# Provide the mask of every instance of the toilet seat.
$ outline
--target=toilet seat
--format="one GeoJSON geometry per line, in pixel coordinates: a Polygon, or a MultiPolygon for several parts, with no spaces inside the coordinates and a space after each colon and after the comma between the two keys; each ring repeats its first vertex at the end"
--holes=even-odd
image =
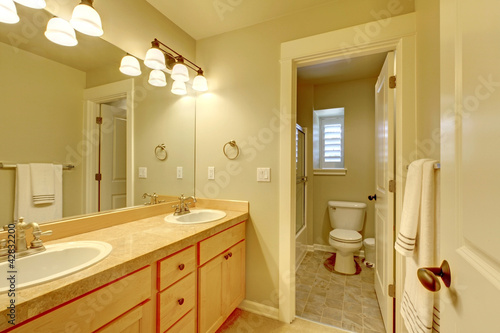
{"type": "Polygon", "coordinates": [[[356,243],[361,242],[362,238],[362,235],[356,231],[352,230],[342,229],[335,229],[330,232],[329,237],[332,240],[343,243],[356,243]]]}

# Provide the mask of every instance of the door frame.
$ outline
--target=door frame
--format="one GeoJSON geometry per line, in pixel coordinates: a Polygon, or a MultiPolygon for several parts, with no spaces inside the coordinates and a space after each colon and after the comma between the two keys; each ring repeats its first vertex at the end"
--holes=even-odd
{"type": "Polygon", "coordinates": [[[134,141],[134,79],[128,79],[92,88],[85,89],[84,94],[84,137],[82,142],[86,142],[86,150],[83,157],[84,165],[84,197],[83,195],[85,213],[95,213],[97,210],[97,183],[95,180],[95,173],[97,169],[98,159],[98,147],[92,142],[96,140],[94,131],[96,122],[94,121],[99,114],[100,104],[111,102],[121,99],[126,99],[127,111],[127,138],[126,143],[127,147],[126,198],[127,207],[134,206],[134,141]]]}
{"type": "MultiPolygon", "coordinates": [[[[416,130],[415,126],[416,106],[416,20],[415,13],[411,13],[309,37],[287,42],[281,44],[281,61],[280,119],[283,125],[280,135],[280,155],[279,184],[280,189],[279,202],[279,235],[287,235],[279,238],[279,302],[278,317],[280,321],[291,323],[295,317],[295,233],[293,228],[295,221],[295,178],[294,167],[295,157],[296,89],[297,68],[323,62],[392,51],[396,50],[396,71],[398,88],[396,94],[396,115],[395,128],[396,150],[395,155],[396,165],[395,228],[399,228],[403,189],[406,172],[406,167],[416,150],[416,130]]],[[[403,271],[402,260],[395,259],[396,302],[395,316],[396,320],[395,329],[399,332],[403,325],[399,311],[403,282],[403,271]]]]}

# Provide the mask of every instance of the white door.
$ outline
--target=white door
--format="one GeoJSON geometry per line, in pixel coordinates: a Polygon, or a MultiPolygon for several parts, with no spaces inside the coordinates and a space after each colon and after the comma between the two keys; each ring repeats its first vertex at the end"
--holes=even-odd
{"type": "Polygon", "coordinates": [[[101,104],[101,111],[102,122],[101,129],[101,146],[100,171],[102,175],[102,179],[100,183],[100,211],[126,207],[126,129],[127,127],[126,110],[111,105],[101,104]]]}
{"type": "Polygon", "coordinates": [[[441,332],[500,332],[500,234],[499,211],[500,187],[500,68],[499,64],[500,58],[500,0],[441,0],[441,163],[441,199],[440,260],[448,260],[451,270],[451,288],[442,287],[438,294],[440,298],[441,332]]]}
{"type": "Polygon", "coordinates": [[[394,283],[394,253],[393,249],[394,237],[394,193],[389,190],[390,182],[393,178],[394,172],[394,115],[395,89],[389,88],[389,78],[394,75],[394,52],[389,52],[387,56],[375,87],[375,160],[375,183],[376,187],[375,216],[375,233],[376,253],[375,276],[375,289],[385,327],[387,332],[393,332],[393,319],[394,299],[388,295],[388,287],[394,283]]]}

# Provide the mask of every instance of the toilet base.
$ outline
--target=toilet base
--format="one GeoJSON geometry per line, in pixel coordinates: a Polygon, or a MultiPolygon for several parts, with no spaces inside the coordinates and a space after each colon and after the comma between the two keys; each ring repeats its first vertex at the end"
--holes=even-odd
{"type": "Polygon", "coordinates": [[[348,275],[354,275],[356,272],[356,265],[354,259],[353,253],[341,253],[337,251],[336,253],[336,257],[334,269],[336,272],[348,275]]]}

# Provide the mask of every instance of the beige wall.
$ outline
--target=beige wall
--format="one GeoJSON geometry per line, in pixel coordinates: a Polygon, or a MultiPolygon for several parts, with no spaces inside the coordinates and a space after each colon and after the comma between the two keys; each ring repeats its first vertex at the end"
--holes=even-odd
{"type": "MultiPolygon", "coordinates": [[[[374,119],[375,105],[374,86],[377,78],[359,80],[337,83],[318,85],[314,85],[313,109],[317,110],[341,107],[345,107],[345,165],[347,172],[345,176],[319,175],[313,177],[313,203],[312,207],[313,217],[312,227],[313,231],[313,244],[329,245],[328,235],[331,230],[327,202],[331,200],[363,202],[367,204],[367,217],[363,233],[364,237],[374,237],[374,205],[366,197],[374,192],[374,178],[375,174],[374,165],[375,158],[374,149],[375,128],[374,119]]],[[[312,129],[312,110],[308,107],[304,109],[298,108],[299,122],[302,118],[312,129]]],[[[312,151],[312,141],[307,145],[312,151]]],[[[302,105],[299,93],[298,105],[302,105]]]]}
{"type": "MultiPolygon", "coordinates": [[[[236,31],[197,41],[197,61],[205,70],[210,86],[210,92],[199,97],[197,101],[197,164],[196,175],[197,195],[221,198],[246,200],[250,202],[250,219],[247,229],[247,299],[277,307],[279,245],[278,220],[279,188],[278,184],[279,124],[278,112],[280,103],[279,93],[280,81],[280,43],[375,20],[376,14],[383,10],[387,11],[388,1],[349,1],[343,0],[316,7],[310,10],[236,31]],[[225,158],[221,151],[224,144],[234,138],[242,150],[241,156],[232,162],[225,158]],[[256,182],[256,167],[271,167],[271,183],[256,182]],[[218,180],[207,180],[207,166],[215,166],[218,180]]],[[[397,14],[413,12],[413,2],[403,1],[397,14]]]]}
{"type": "MultiPolygon", "coordinates": [[[[2,103],[0,115],[0,152],[1,162],[8,163],[52,162],[65,163],[68,148],[77,146],[81,140],[82,127],[83,91],[85,84],[85,73],[21,50],[16,51],[8,45],[0,43],[0,71],[2,75],[0,82],[0,99],[2,103]]],[[[63,193],[68,200],[64,200],[63,215],[81,214],[81,168],[70,171],[63,171],[63,193]]],[[[0,171],[0,220],[6,222],[13,220],[15,181],[15,169],[0,171]]]]}
{"type": "Polygon", "coordinates": [[[431,158],[439,160],[440,156],[440,71],[439,63],[440,61],[440,41],[439,2],[431,0],[418,0],[415,2],[416,12],[417,34],[417,137],[418,152],[414,159],[421,158],[431,158]]]}

